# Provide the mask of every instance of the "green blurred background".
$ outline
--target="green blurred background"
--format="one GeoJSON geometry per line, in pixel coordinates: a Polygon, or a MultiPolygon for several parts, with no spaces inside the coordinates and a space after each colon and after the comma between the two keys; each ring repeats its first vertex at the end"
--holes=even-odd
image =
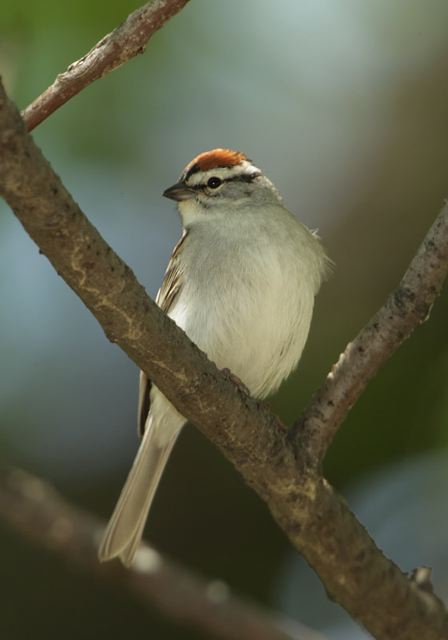
{"type": "MultiPolygon", "coordinates": [[[[192,156],[210,147],[226,146],[244,150],[278,186],[287,206],[320,233],[337,268],[319,296],[310,338],[299,369],[270,403],[288,423],[296,418],[346,344],[377,309],[401,275],[448,194],[448,4],[443,0],[285,0],[281,2],[193,0],[151,40],[146,53],[83,92],[36,129],[34,137],[94,224],[154,296],[181,228],[173,204],[160,197],[192,156]]],[[[138,376],[134,365],[105,339],[94,319],[43,258],[4,204],[0,204],[0,394],[2,462],[20,465],[51,480],[68,498],[104,517],[109,516],[136,449],[135,409],[138,376]]],[[[446,294],[439,299],[430,318],[373,381],[339,433],[325,464],[328,478],[362,508],[387,498],[387,509],[363,514],[371,529],[389,522],[407,504],[415,517],[411,524],[404,514],[381,544],[393,555],[393,540],[401,540],[395,558],[406,571],[433,558],[436,585],[448,596],[448,550],[431,535],[448,526],[448,516],[420,527],[423,505],[433,504],[434,513],[444,514],[448,475],[445,452],[448,436],[448,302],[446,294]],[[415,560],[415,548],[422,543],[421,559],[415,560]]],[[[295,555],[263,505],[219,453],[190,426],[179,440],[152,511],[147,536],[155,546],[196,571],[228,581],[236,590],[324,629],[329,638],[366,638],[331,606],[328,615],[325,594],[295,555]]],[[[155,612],[145,611],[126,594],[104,589],[40,551],[28,547],[11,532],[1,527],[0,636],[8,640],[116,638],[144,633],[153,638],[197,638],[196,632],[175,628],[155,612]]],[[[23,108],[57,76],[138,5],[126,0],[62,2],[3,0],[0,6],[0,71],[12,96],[23,108]]]]}

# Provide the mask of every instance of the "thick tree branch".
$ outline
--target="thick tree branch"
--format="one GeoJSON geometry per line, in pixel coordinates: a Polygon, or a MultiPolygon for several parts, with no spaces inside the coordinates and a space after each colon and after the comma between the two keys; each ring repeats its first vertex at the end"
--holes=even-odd
{"type": "Polygon", "coordinates": [[[311,460],[317,465],[322,460],[339,427],[369,382],[381,367],[421,323],[427,319],[436,297],[440,294],[448,269],[448,202],[433,224],[397,288],[390,295],[384,305],[346,348],[328,376],[324,384],[315,395],[303,415],[290,431],[290,438],[300,450],[306,450],[311,460]]]}
{"type": "Polygon", "coordinates": [[[46,482],[20,470],[9,470],[0,473],[0,517],[26,540],[59,556],[69,565],[82,570],[90,576],[131,593],[146,606],[158,609],[178,624],[195,627],[210,637],[226,640],[324,640],[323,636],[279,614],[262,609],[256,605],[233,596],[222,582],[207,581],[172,562],[147,545],[142,545],[131,570],[124,569],[118,562],[99,564],[97,558],[97,546],[104,524],[89,514],[69,504],[46,482]]]}
{"type": "Polygon", "coordinates": [[[0,90],[0,190],[25,228],[64,279],[76,292],[96,317],[111,340],[115,341],[155,382],[180,411],[220,448],[269,506],[278,523],[320,576],[330,594],[379,640],[440,640],[448,637],[448,616],[440,600],[408,579],[390,560],[386,559],[344,503],[318,473],[306,450],[290,446],[286,431],[275,417],[233,384],[229,376],[217,369],[158,308],[147,296],[131,271],[110,248],[82,213],[31,139],[16,109],[0,90]]]}
{"type": "Polygon", "coordinates": [[[33,129],[55,111],[69,100],[94,81],[100,79],[132,58],[144,52],[148,41],[154,33],[187,4],[188,0],[152,0],[130,14],[124,22],[112,32],[104,37],[86,54],[80,59],[72,63],[65,72],[58,75],[55,81],[21,113],[29,131],[33,129]]]}

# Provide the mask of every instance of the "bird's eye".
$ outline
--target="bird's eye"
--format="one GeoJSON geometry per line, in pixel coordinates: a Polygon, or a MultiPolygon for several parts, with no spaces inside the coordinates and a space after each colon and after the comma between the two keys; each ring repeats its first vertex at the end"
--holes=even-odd
{"type": "Polygon", "coordinates": [[[220,178],[216,177],[211,177],[208,181],[207,183],[208,187],[212,189],[216,189],[218,187],[222,184],[222,180],[220,178]]]}

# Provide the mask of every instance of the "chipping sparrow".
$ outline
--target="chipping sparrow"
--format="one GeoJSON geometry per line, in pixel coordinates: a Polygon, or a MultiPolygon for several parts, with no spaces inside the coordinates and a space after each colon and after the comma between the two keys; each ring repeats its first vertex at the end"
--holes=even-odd
{"type": "MultiPolygon", "coordinates": [[[[199,155],[188,164],[177,183],[165,191],[163,195],[176,201],[183,225],[183,235],[173,251],[162,286],[157,295],[157,303],[220,368],[229,368],[246,386],[254,397],[263,398],[275,391],[297,365],[308,335],[315,296],[330,264],[317,236],[295,218],[282,204],[281,197],[269,179],[242,153],[224,149],[216,149],[199,155]]],[[[148,379],[145,374],[140,372],[139,425],[142,438],[138,453],[103,538],[99,552],[100,561],[105,561],[118,556],[127,567],[131,564],[141,539],[148,513],[168,457],[186,420],[148,379]]]]}

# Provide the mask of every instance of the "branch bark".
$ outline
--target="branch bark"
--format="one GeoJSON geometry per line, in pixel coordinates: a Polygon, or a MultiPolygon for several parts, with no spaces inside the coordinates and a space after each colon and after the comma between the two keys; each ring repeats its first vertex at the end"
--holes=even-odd
{"type": "Polygon", "coordinates": [[[65,72],[58,75],[52,84],[21,113],[29,131],[33,129],[56,110],[94,81],[103,77],[137,55],[143,53],[150,38],[158,30],[187,4],[188,0],[152,0],[130,14],[124,22],[112,32],[103,37],[91,50],[80,59],[72,63],[65,72]]]}
{"type": "Polygon", "coordinates": [[[448,269],[448,201],[433,224],[398,286],[389,296],[384,305],[346,348],[303,414],[290,431],[291,442],[301,451],[305,450],[315,464],[322,460],[338,429],[370,381],[382,366],[421,323],[428,319],[434,301],[441,291],[448,269]]]}
{"type": "MultiPolygon", "coordinates": [[[[183,414],[220,448],[269,506],[278,523],[320,576],[328,592],[377,638],[383,640],[440,640],[448,637],[448,616],[439,598],[421,589],[383,555],[347,507],[318,472],[318,465],[310,457],[307,445],[291,447],[286,431],[277,418],[235,386],[229,376],[218,370],[158,308],[147,296],[131,271],[110,248],[80,210],[31,139],[16,109],[1,89],[0,94],[0,190],[25,228],[57,270],[93,313],[111,340],[117,343],[149,376],[183,414]]],[[[441,256],[446,255],[448,238],[445,209],[442,219],[444,231],[437,239],[441,256]]]]}
{"type": "Polygon", "coordinates": [[[97,558],[97,546],[104,524],[91,515],[69,504],[46,482],[19,469],[0,472],[0,517],[26,540],[55,554],[70,566],[81,569],[86,574],[115,587],[124,589],[150,609],[154,607],[179,624],[197,628],[210,637],[230,640],[324,640],[322,635],[277,613],[264,610],[256,605],[232,595],[226,585],[217,581],[208,581],[192,574],[147,545],[141,545],[133,568],[127,571],[118,563],[99,564],[97,558]]]}

